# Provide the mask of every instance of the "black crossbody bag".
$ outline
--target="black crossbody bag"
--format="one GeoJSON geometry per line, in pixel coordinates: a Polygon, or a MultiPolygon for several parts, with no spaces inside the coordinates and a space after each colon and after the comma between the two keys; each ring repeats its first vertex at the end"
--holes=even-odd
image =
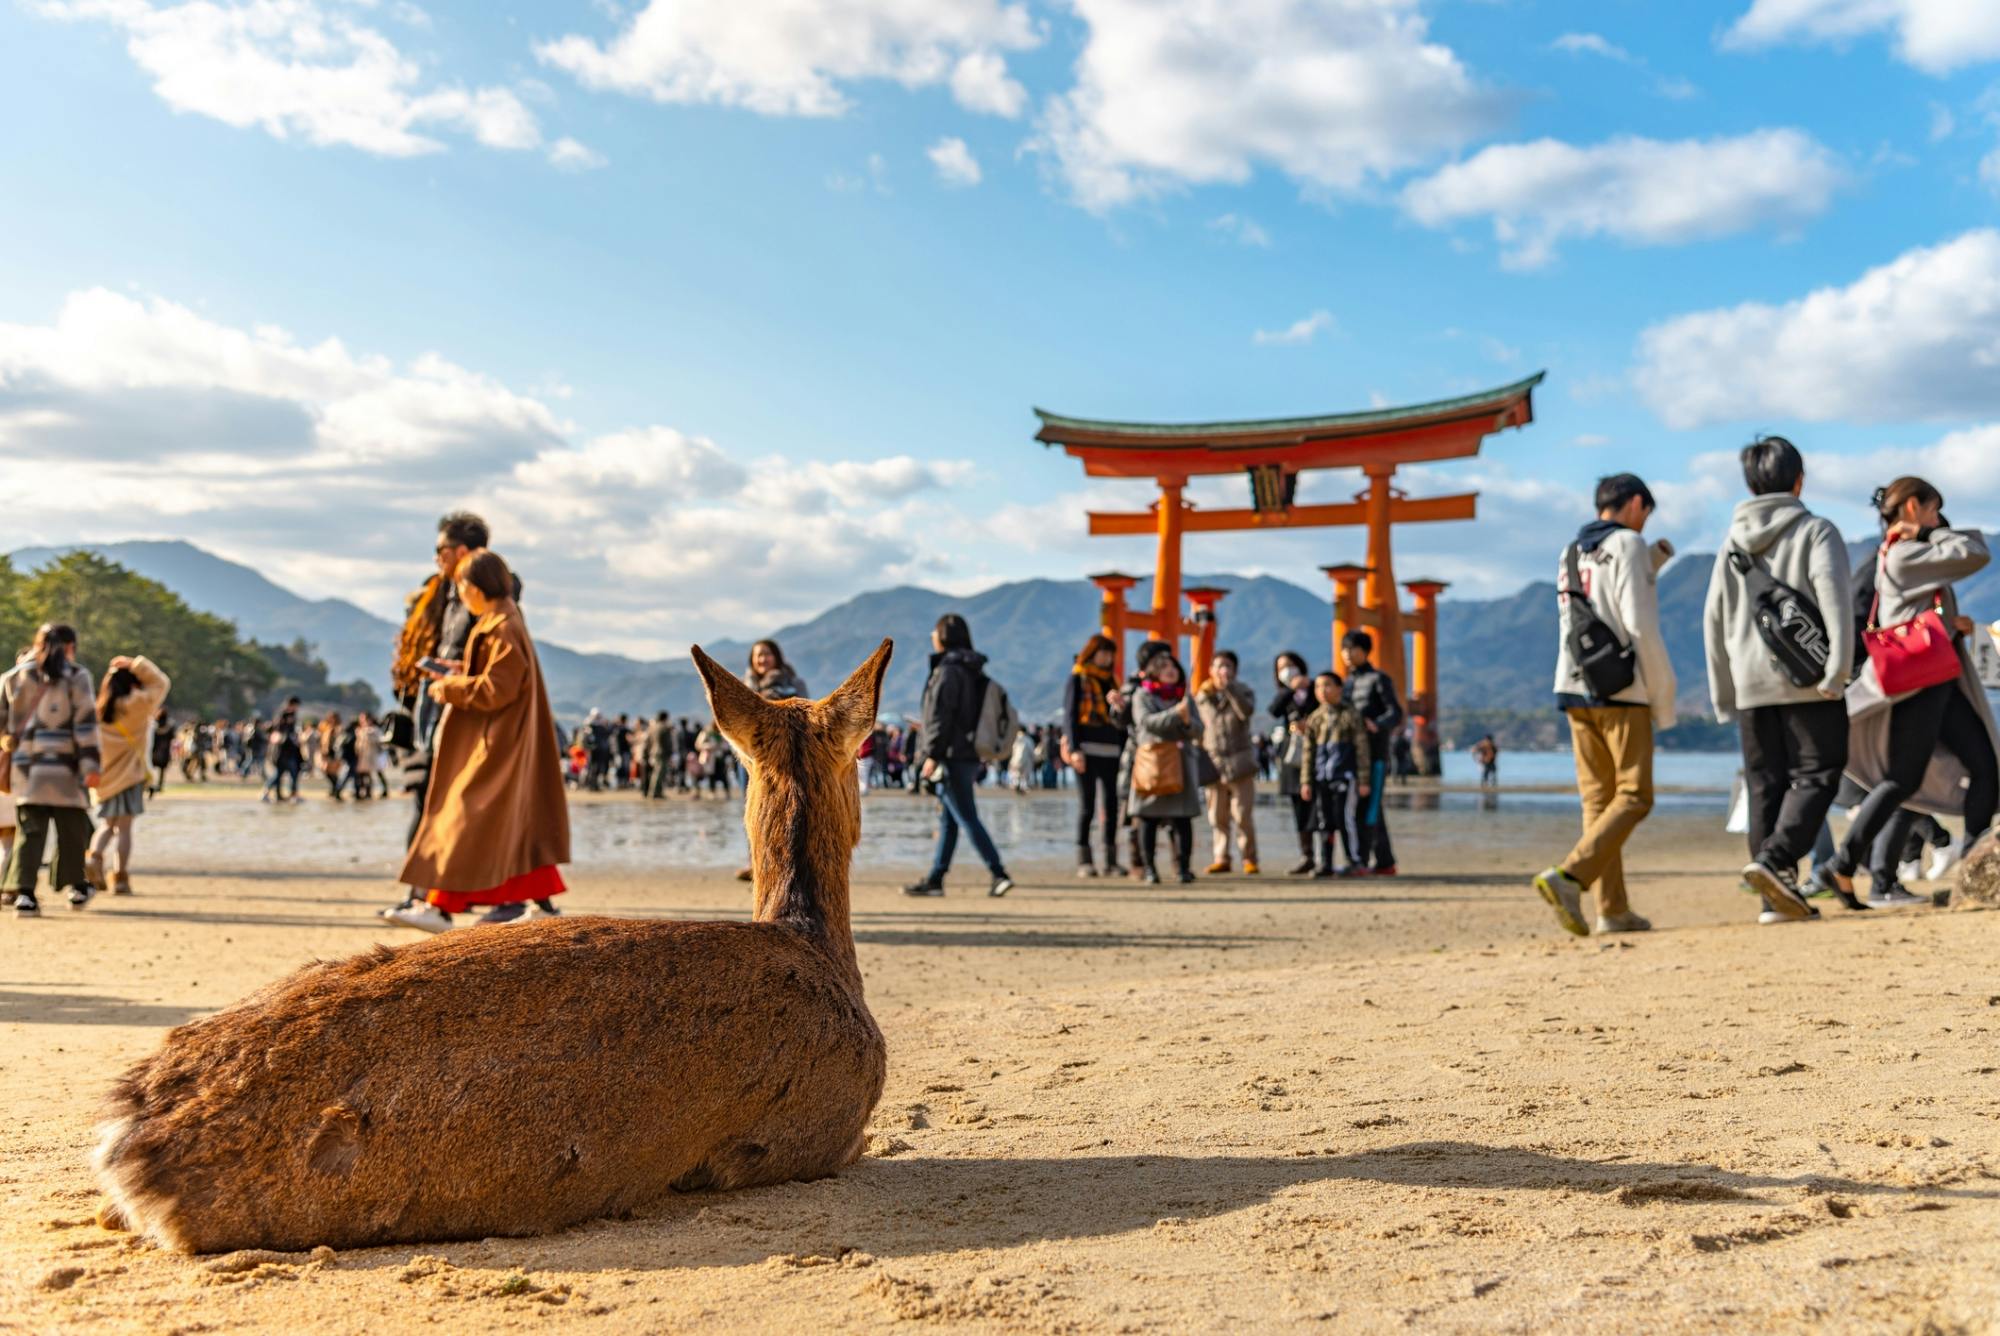
{"type": "Polygon", "coordinates": [[[1597,615],[1584,589],[1579,567],[1579,546],[1573,542],[1565,551],[1570,612],[1566,637],[1571,656],[1593,697],[1607,700],[1631,687],[1637,679],[1636,656],[1634,649],[1620,641],[1607,623],[1597,615]]]}
{"type": "Polygon", "coordinates": [[[1776,662],[1796,687],[1814,687],[1825,679],[1830,644],[1823,616],[1811,599],[1773,575],[1763,561],[1732,545],[1726,558],[1745,582],[1753,624],[1776,662]]]}

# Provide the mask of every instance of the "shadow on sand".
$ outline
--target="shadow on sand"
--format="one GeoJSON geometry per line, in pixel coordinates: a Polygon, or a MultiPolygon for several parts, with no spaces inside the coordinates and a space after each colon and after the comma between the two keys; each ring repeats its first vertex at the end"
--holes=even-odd
{"type": "MultiPolygon", "coordinates": [[[[1823,1174],[1768,1175],[1733,1172],[1705,1165],[1567,1158],[1526,1149],[1431,1140],[1342,1155],[1272,1157],[1133,1155],[1015,1159],[902,1157],[864,1160],[835,1178],[732,1193],[697,1193],[673,1198],[634,1220],[585,1223],[566,1237],[587,1238],[590,1268],[652,1270],[751,1265],[784,1255],[833,1257],[854,1249],[880,1257],[905,1257],[972,1249],[1002,1249],[1050,1240],[1107,1236],[1153,1227],[1161,1221],[1207,1218],[1270,1202],[1292,1187],[1345,1181],[1446,1189],[1555,1191],[1608,1195],[1629,1206],[1767,1207],[1794,1203],[1754,1196],[1760,1190],[1858,1196],[1897,1196],[1929,1203],[2000,1197],[2000,1189],[1890,1186],[1823,1174]]],[[[535,1249],[535,1239],[491,1239],[436,1248],[457,1266],[505,1269],[535,1249]]],[[[344,1253],[341,1263],[372,1268],[403,1266],[410,1252],[406,1246],[344,1253]]]]}
{"type": "Polygon", "coordinates": [[[146,1027],[172,1027],[214,1009],[138,1002],[104,995],[0,990],[0,1024],[107,1025],[146,1027]]]}

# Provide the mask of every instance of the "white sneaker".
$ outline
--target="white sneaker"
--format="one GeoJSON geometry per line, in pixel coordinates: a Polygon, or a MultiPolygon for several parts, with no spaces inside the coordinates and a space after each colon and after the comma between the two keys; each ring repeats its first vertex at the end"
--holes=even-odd
{"type": "Polygon", "coordinates": [[[1937,848],[1933,853],[1925,879],[1933,881],[1940,880],[1963,859],[1965,850],[1960,840],[1954,840],[1937,848]]]}
{"type": "Polygon", "coordinates": [[[1911,860],[1898,865],[1896,871],[1899,882],[1910,882],[1923,880],[1923,870],[1918,860],[1911,860]]]}
{"type": "Polygon", "coordinates": [[[1864,901],[1872,908],[1888,908],[1930,904],[1929,897],[1916,895],[1899,885],[1893,885],[1879,889],[1872,889],[1864,901]]]}
{"type": "Polygon", "coordinates": [[[1578,937],[1587,937],[1590,933],[1589,923],[1582,917],[1581,902],[1582,886],[1560,867],[1552,867],[1533,878],[1532,884],[1537,893],[1554,909],[1559,925],[1566,931],[1578,937]]]}
{"type": "Polygon", "coordinates": [[[441,933],[454,927],[453,921],[434,906],[427,903],[403,906],[384,912],[382,917],[391,922],[430,933],[441,933]]]}

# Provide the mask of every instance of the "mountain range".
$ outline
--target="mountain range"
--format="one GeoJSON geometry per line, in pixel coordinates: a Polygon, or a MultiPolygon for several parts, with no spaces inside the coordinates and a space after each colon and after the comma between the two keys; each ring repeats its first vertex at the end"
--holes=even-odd
{"type": "MultiPolygon", "coordinates": [[[[898,652],[884,687],[884,713],[915,714],[927,672],[929,628],[948,610],[965,614],[992,673],[1031,721],[1056,715],[1073,655],[1098,624],[1099,595],[1088,582],[1037,579],[1008,583],[965,597],[907,585],[861,594],[807,621],[771,631],[813,691],[829,691],[886,636],[895,638],[898,652]]],[[[242,634],[270,644],[302,639],[314,645],[336,681],[361,678],[382,689],[397,626],[343,599],[304,599],[255,571],[184,542],[126,542],[82,545],[172,589],[192,606],[233,620],[242,634]]],[[[1553,582],[1539,581],[1504,599],[1441,601],[1439,621],[1440,687],[1445,710],[1536,710],[1548,708],[1556,653],[1553,582]]],[[[1240,653],[1246,680],[1262,695],[1270,689],[1269,664],[1280,650],[1297,649],[1317,668],[1329,657],[1328,597],[1275,577],[1210,574],[1187,578],[1231,590],[1219,607],[1220,643],[1240,653]]],[[[687,660],[643,661],[613,654],[585,653],[541,640],[538,644],[553,706],[571,718],[594,706],[612,712],[705,713],[700,683],[687,660]]],[[[1685,711],[1708,712],[1700,615],[1713,555],[1688,553],[1664,568],[1660,585],[1662,617],[1685,711]]],[[[1974,616],[2000,611],[2000,570],[1989,570],[1959,586],[1961,604],[1974,616]]],[[[704,647],[726,665],[745,662],[750,640],[714,640],[704,647]]],[[[31,568],[70,548],[27,548],[10,555],[17,569],[31,568]]],[[[1150,601],[1149,581],[1130,595],[1135,607],[1150,601]]],[[[533,625],[532,572],[524,572],[531,591],[524,608],[533,625]]],[[[1873,548],[1871,543],[1852,545],[1857,562],[1873,548]]]]}

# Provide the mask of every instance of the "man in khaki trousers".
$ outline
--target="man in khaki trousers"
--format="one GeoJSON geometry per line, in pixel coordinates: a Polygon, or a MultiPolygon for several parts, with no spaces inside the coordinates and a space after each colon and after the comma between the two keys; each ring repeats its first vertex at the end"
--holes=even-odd
{"type": "Polygon", "coordinates": [[[1237,679],[1238,663],[1235,652],[1223,649],[1212,660],[1209,680],[1196,699],[1202,725],[1203,745],[1218,769],[1220,780],[1206,789],[1207,813],[1213,833],[1213,861],[1207,872],[1213,876],[1230,871],[1230,835],[1235,831],[1245,874],[1255,875],[1259,872],[1254,813],[1256,766],[1254,730],[1255,705],[1253,692],[1237,679]]]}
{"type": "Polygon", "coordinates": [[[1645,482],[1630,473],[1601,479],[1596,496],[1598,518],[1584,526],[1559,559],[1558,598],[1559,657],[1554,691],[1570,723],[1584,832],[1568,855],[1533,879],[1534,890],[1554,909],[1560,927],[1576,936],[1591,935],[1580,904],[1585,888],[1597,888],[1597,933],[1646,931],[1651,923],[1631,910],[1624,875],[1622,847],[1653,806],[1654,735],[1675,723],[1676,678],[1659,627],[1657,575],[1674,551],[1663,539],[1649,547],[1640,536],[1656,505],[1645,482]],[[1631,683],[1605,696],[1594,689],[1576,655],[1576,634],[1591,614],[1630,655],[1631,683]]]}

